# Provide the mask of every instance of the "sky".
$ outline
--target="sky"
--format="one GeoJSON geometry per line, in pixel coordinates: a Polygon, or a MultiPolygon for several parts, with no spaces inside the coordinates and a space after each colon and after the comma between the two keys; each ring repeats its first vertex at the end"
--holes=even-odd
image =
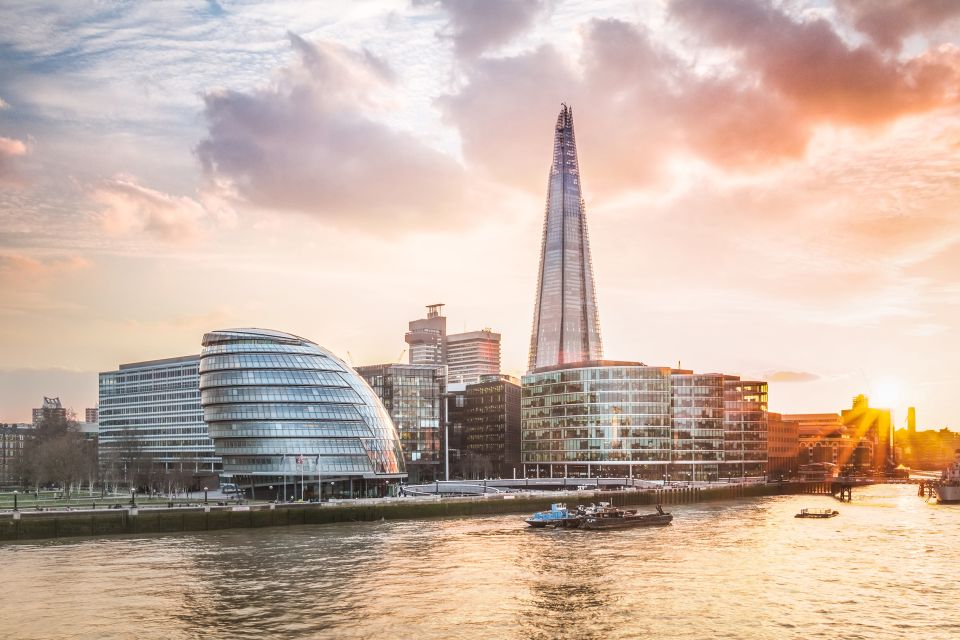
{"type": "Polygon", "coordinates": [[[198,353],[203,332],[230,327],[265,327],[303,335],[358,365],[403,360],[405,325],[432,303],[445,302],[450,332],[490,327],[503,334],[503,371],[520,375],[526,368],[554,123],[562,101],[573,107],[606,357],[770,380],[770,410],[788,413],[839,411],[859,392],[892,409],[900,427],[908,405],[917,406],[919,428],[960,427],[954,394],[960,379],[960,4],[951,0],[828,1],[692,0],[401,0],[348,3],[254,2],[95,2],[65,5],[43,0],[5,0],[0,9],[0,239],[0,421],[25,421],[46,394],[77,410],[96,405],[98,373],[121,363],[198,353]]]}

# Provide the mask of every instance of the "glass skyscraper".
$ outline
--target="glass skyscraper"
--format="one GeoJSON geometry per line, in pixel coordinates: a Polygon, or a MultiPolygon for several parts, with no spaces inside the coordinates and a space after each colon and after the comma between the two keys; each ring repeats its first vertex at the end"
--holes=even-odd
{"type": "Polygon", "coordinates": [[[203,336],[199,384],[204,417],[218,454],[222,456],[224,474],[243,487],[254,485],[262,492],[266,485],[286,485],[289,477],[300,489],[294,493],[309,498],[317,495],[313,488],[322,481],[325,491],[338,495],[383,495],[388,480],[397,480],[406,476],[397,432],[384,406],[363,379],[343,361],[316,343],[291,334],[261,329],[234,329],[210,332],[203,336]]]}
{"type": "Polygon", "coordinates": [[[603,356],[589,242],[581,184],[571,108],[563,104],[556,123],[552,166],[550,172],[541,250],[540,267],[529,358],[529,371],[559,365],[600,360],[603,356]]]}

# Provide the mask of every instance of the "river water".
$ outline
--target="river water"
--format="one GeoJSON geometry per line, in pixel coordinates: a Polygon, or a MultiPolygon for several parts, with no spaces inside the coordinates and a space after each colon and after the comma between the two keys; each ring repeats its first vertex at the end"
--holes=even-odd
{"type": "Polygon", "coordinates": [[[910,484],[855,489],[853,502],[845,505],[825,496],[786,496],[671,507],[676,519],[669,527],[607,532],[529,530],[517,515],[330,525],[0,545],[0,638],[133,638],[174,640],[184,638],[577,638],[864,638],[960,639],[960,507],[923,502],[910,484]],[[834,507],[842,514],[828,520],[803,520],[792,517],[801,507],[834,507]]]}

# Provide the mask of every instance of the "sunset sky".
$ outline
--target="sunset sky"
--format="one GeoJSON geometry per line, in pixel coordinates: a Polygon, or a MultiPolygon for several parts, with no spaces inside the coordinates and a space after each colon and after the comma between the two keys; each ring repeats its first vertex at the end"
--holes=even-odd
{"type": "Polygon", "coordinates": [[[771,411],[838,411],[861,391],[894,408],[898,427],[913,403],[921,428],[960,427],[956,390],[960,385],[960,3],[948,0],[824,1],[694,0],[627,2],[506,0],[357,2],[55,3],[7,0],[0,5],[0,314],[0,421],[27,421],[43,395],[57,396],[80,413],[97,402],[97,373],[127,362],[197,353],[205,330],[253,326],[293,332],[318,342],[357,365],[397,360],[408,321],[422,316],[426,303],[445,302],[451,332],[489,327],[502,333],[505,372],[525,372],[554,121],[562,101],[573,106],[606,357],[769,379],[771,411]]]}

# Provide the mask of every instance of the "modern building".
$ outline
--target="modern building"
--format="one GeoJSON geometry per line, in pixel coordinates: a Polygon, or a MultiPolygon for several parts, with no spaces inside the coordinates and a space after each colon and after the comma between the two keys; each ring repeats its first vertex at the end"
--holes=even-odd
{"type": "Polygon", "coordinates": [[[2,423],[0,427],[0,485],[15,487],[22,485],[19,475],[20,471],[20,462],[23,457],[27,441],[33,437],[35,428],[32,424],[20,423],[2,423]]]}
{"type": "Polygon", "coordinates": [[[649,367],[637,362],[595,361],[542,368],[523,376],[521,408],[522,422],[521,447],[525,477],[628,477],[658,480],[669,476],[673,443],[671,427],[671,368],[649,367]]]}
{"type": "Polygon", "coordinates": [[[563,104],[555,126],[553,158],[549,179],[541,251],[528,370],[532,372],[544,368],[567,364],[601,360],[603,355],[589,241],[571,108],[563,104]]]}
{"type": "Polygon", "coordinates": [[[482,376],[499,375],[501,363],[500,334],[493,332],[488,328],[483,330],[456,334],[451,334],[446,337],[446,345],[447,383],[455,383],[472,384],[480,381],[482,376]]]}
{"type": "Polygon", "coordinates": [[[99,449],[98,456],[100,467],[107,480],[119,483],[143,482],[144,474],[177,472],[185,478],[194,477],[196,482],[213,481],[222,466],[204,422],[200,399],[199,354],[119,365],[116,371],[99,373],[99,449]],[[134,472],[142,477],[133,478],[134,472]]]}
{"type": "MultiPolygon", "coordinates": [[[[446,423],[443,434],[446,441],[441,444],[445,458],[445,463],[449,463],[449,477],[453,479],[465,477],[465,469],[463,464],[464,432],[466,421],[466,393],[467,385],[460,383],[447,383],[444,397],[444,411],[446,423]]],[[[446,468],[443,474],[446,478],[446,468]]]]}
{"type": "Polygon", "coordinates": [[[406,476],[398,435],[386,409],[365,381],[345,362],[314,342],[288,333],[262,329],[245,328],[214,331],[203,335],[199,369],[202,412],[218,455],[223,459],[223,477],[243,487],[254,487],[259,495],[310,498],[329,496],[376,496],[388,494],[390,486],[406,476]]]}
{"type": "Polygon", "coordinates": [[[768,454],[768,477],[771,479],[795,477],[798,471],[799,461],[799,422],[787,419],[780,413],[767,412],[768,434],[767,438],[768,454]]]}
{"type": "Polygon", "coordinates": [[[472,477],[495,477],[508,478],[522,476],[521,451],[521,382],[512,376],[500,375],[483,376],[479,382],[466,386],[466,421],[463,433],[463,450],[470,459],[467,463],[476,473],[472,477]]]}
{"type": "Polygon", "coordinates": [[[721,463],[724,459],[724,376],[720,374],[698,374],[685,370],[673,370],[670,377],[671,430],[672,439],[671,464],[669,474],[669,480],[696,481],[710,481],[719,479],[721,463]]]}
{"type": "Polygon", "coordinates": [[[724,379],[724,453],[721,477],[760,477],[768,474],[768,384],[764,381],[741,380],[736,376],[726,375],[724,379]]]}
{"type": "Polygon", "coordinates": [[[85,417],[84,422],[96,424],[98,421],[98,408],[85,408],[85,417]]]}
{"type": "Polygon", "coordinates": [[[42,407],[32,409],[32,423],[35,428],[46,419],[54,419],[65,420],[68,418],[67,409],[63,407],[59,397],[52,398],[44,397],[42,407]]]}
{"type": "Polygon", "coordinates": [[[405,340],[408,345],[408,364],[441,365],[446,364],[446,317],[442,315],[443,304],[427,305],[427,317],[409,322],[409,330],[405,336],[405,340]]]}
{"type": "Polygon", "coordinates": [[[357,367],[356,372],[365,379],[383,404],[398,431],[406,468],[411,482],[432,481],[443,477],[442,429],[442,410],[446,381],[446,368],[441,365],[383,364],[357,367]]]}

